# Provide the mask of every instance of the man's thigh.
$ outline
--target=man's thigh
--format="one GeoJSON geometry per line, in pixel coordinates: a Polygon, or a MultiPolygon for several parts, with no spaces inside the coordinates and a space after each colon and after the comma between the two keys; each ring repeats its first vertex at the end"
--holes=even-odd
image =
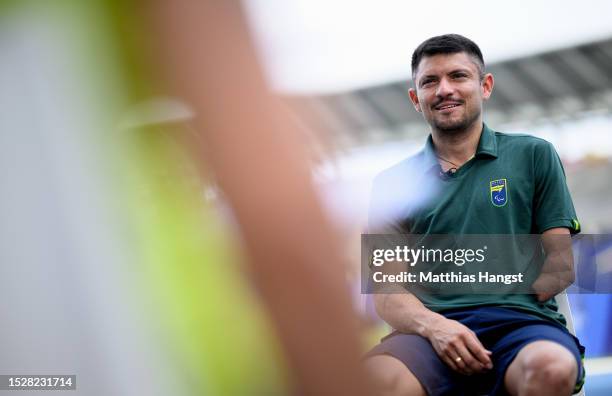
{"type": "Polygon", "coordinates": [[[461,382],[461,375],[449,368],[438,356],[429,341],[421,336],[409,334],[393,333],[385,338],[366,355],[366,363],[371,372],[381,380],[385,380],[387,384],[397,379],[393,376],[384,374],[382,367],[377,370],[374,366],[376,362],[382,362],[392,369],[393,374],[402,372],[402,365],[409,380],[414,377],[428,395],[437,395],[456,394],[461,382]],[[386,359],[374,359],[378,357],[385,357],[386,359]],[[400,367],[397,363],[401,363],[400,367]]]}

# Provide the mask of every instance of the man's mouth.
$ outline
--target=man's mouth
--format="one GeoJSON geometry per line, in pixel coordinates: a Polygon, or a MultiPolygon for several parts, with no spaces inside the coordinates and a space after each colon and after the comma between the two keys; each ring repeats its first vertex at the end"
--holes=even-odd
{"type": "Polygon", "coordinates": [[[451,109],[457,107],[461,105],[460,103],[444,103],[435,107],[436,110],[446,110],[451,109]]]}

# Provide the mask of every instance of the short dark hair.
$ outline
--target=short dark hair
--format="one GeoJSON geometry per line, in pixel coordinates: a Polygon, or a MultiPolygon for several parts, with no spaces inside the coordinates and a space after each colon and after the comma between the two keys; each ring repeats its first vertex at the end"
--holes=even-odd
{"type": "Polygon", "coordinates": [[[426,40],[417,47],[413,52],[411,65],[412,71],[412,77],[414,81],[419,64],[423,57],[433,56],[440,54],[452,54],[464,52],[473,58],[479,69],[480,78],[483,79],[485,66],[482,53],[478,45],[471,40],[459,34],[444,34],[446,35],[435,36],[426,40]]]}

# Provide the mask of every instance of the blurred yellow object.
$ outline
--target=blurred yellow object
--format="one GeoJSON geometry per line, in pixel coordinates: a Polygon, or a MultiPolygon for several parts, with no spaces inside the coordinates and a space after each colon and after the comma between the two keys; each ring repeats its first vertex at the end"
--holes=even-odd
{"type": "Polygon", "coordinates": [[[140,239],[137,249],[143,253],[142,259],[134,269],[142,272],[142,292],[150,301],[148,305],[152,320],[160,322],[163,332],[160,336],[160,344],[173,349],[177,357],[176,362],[188,377],[188,383],[194,385],[193,392],[198,395],[205,390],[214,395],[283,394],[284,373],[279,363],[279,354],[256,298],[244,279],[234,244],[227,237],[226,226],[203,201],[203,185],[198,181],[195,169],[189,172],[189,161],[172,135],[186,132],[179,127],[170,125],[136,130],[130,165],[131,202],[125,204],[132,216],[140,239]]]}
{"type": "MultiPolygon", "coordinates": [[[[120,125],[125,109],[157,96],[165,90],[157,78],[158,72],[150,57],[150,30],[146,25],[145,11],[139,2],[111,0],[61,0],[52,2],[10,1],[1,3],[0,17],[11,37],[23,40],[42,39],[23,51],[34,49],[44,53],[33,58],[43,61],[27,67],[34,71],[22,75],[41,78],[33,82],[22,81],[33,107],[18,109],[40,119],[40,137],[55,139],[53,128],[64,128],[67,123],[80,141],[55,141],[42,144],[61,146],[72,163],[85,164],[79,159],[94,151],[99,157],[92,161],[109,173],[112,180],[99,180],[87,169],[82,173],[91,177],[87,182],[104,189],[101,201],[114,203],[112,216],[121,219],[121,224],[113,224],[116,239],[125,238],[129,251],[121,251],[120,256],[132,258],[131,265],[115,273],[112,262],[104,274],[116,284],[100,284],[121,296],[133,296],[133,301],[123,301],[128,312],[135,307],[145,346],[156,351],[155,356],[172,357],[159,365],[191,394],[229,395],[284,394],[284,374],[277,345],[256,297],[242,275],[236,241],[231,240],[225,224],[204,201],[202,183],[190,160],[177,141],[184,129],[182,125],[164,123],[163,119],[120,125]],[[78,106],[56,112],[52,98],[57,102],[67,97],[78,106]],[[120,290],[125,279],[132,281],[132,290],[120,290]],[[47,119],[38,116],[40,112],[51,112],[47,119]],[[58,124],[44,124],[50,118],[58,124]]],[[[103,375],[89,371],[88,361],[81,367],[68,368],[81,376],[79,388],[87,389],[96,381],[103,381],[103,375]]],[[[145,356],[127,356],[130,351],[122,351],[122,358],[146,365],[145,356]]],[[[64,221],[83,222],[74,212],[57,215],[64,221]]],[[[98,340],[113,344],[116,340],[102,328],[98,340]]],[[[105,379],[109,387],[126,385],[113,376],[105,379]]],[[[60,191],[64,187],[56,172],[57,179],[48,181],[60,191]]],[[[83,306],[93,309],[97,306],[83,295],[83,306]]],[[[112,299],[100,302],[105,309],[114,310],[112,299]]],[[[166,378],[149,378],[154,388],[166,378]]],[[[66,256],[84,246],[68,246],[66,256]]],[[[75,331],[83,331],[82,322],[74,322],[75,331]]],[[[83,359],[87,352],[80,349],[76,354],[83,359]]],[[[82,262],[84,268],[93,264],[82,262]]],[[[101,245],[109,241],[94,241],[101,245]]]]}

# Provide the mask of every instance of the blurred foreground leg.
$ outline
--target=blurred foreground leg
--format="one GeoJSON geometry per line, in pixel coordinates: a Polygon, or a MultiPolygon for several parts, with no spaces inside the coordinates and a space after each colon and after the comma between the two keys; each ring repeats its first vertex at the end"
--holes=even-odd
{"type": "Polygon", "coordinates": [[[267,90],[241,15],[239,3],[232,1],[159,0],[154,3],[154,18],[159,33],[156,38],[163,50],[161,58],[180,94],[188,100],[196,112],[196,127],[203,137],[198,152],[212,170],[238,221],[253,278],[271,315],[282,342],[300,394],[315,395],[368,395],[359,362],[357,322],[353,316],[345,278],[346,265],[339,251],[339,242],[317,199],[303,150],[299,145],[298,129],[284,113],[282,105],[267,90]]]}

